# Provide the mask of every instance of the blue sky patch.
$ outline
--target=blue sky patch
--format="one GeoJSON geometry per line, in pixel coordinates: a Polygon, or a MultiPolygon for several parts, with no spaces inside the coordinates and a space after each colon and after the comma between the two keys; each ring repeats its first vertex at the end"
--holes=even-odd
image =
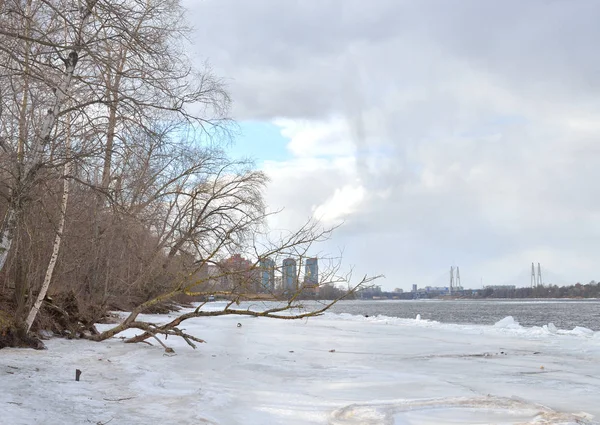
{"type": "Polygon", "coordinates": [[[266,160],[279,161],[289,159],[291,155],[287,148],[289,139],[281,135],[281,128],[269,122],[257,121],[243,121],[238,123],[240,131],[233,141],[226,149],[229,155],[235,158],[249,157],[255,160],[259,164],[266,160]]]}

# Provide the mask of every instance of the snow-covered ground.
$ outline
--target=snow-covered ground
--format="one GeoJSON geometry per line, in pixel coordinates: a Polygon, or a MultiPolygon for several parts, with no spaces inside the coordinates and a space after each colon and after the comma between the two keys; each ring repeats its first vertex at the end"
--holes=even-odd
{"type": "MultiPolygon", "coordinates": [[[[195,319],[184,323],[187,331],[207,340],[194,351],[181,340],[169,338],[167,342],[177,353],[169,356],[160,346],[122,343],[118,338],[101,343],[55,339],[47,341],[48,351],[0,349],[0,424],[9,424],[277,424],[435,424],[595,424],[600,417],[600,334],[582,328],[564,332],[553,328],[522,328],[509,317],[495,326],[453,325],[419,320],[327,314],[310,320],[290,321],[234,316],[195,319]],[[83,370],[80,382],[75,381],[75,369],[83,370]]],[[[166,321],[166,316],[145,316],[155,322],[166,321]]]]}

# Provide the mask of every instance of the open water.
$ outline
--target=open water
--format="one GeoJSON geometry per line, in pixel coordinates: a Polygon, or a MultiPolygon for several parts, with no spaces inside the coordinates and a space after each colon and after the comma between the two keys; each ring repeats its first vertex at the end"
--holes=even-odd
{"type": "Polygon", "coordinates": [[[493,324],[507,316],[511,316],[523,326],[541,326],[552,322],[560,329],[570,330],[577,326],[585,327],[600,332],[600,299],[586,300],[557,299],[531,300],[486,300],[383,300],[379,301],[367,300],[361,300],[343,301],[332,307],[330,311],[336,313],[346,313],[358,315],[383,315],[404,318],[415,318],[418,313],[422,318],[447,323],[493,324]]]}

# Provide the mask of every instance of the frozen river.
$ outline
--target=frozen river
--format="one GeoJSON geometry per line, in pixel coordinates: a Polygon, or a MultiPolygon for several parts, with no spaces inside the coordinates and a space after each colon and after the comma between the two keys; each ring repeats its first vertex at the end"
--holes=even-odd
{"type": "Polygon", "coordinates": [[[374,301],[362,300],[341,302],[332,308],[332,312],[362,315],[383,315],[404,318],[415,318],[418,313],[424,319],[433,320],[445,323],[485,324],[493,324],[507,316],[512,316],[524,326],[540,326],[552,323],[561,329],[573,329],[576,325],[600,331],[600,300],[489,300],[390,300],[374,301]]]}
{"type": "MultiPolygon", "coordinates": [[[[360,425],[529,424],[597,424],[600,417],[600,333],[584,329],[562,330],[551,327],[522,327],[509,317],[494,325],[461,325],[392,317],[325,313],[320,317],[297,321],[232,316],[194,319],[184,323],[187,331],[207,340],[196,351],[172,336],[165,342],[177,350],[172,356],[157,346],[123,344],[118,338],[101,343],[57,339],[49,340],[47,351],[0,349],[0,424],[146,424],[150,423],[244,425],[286,424],[360,425]],[[83,370],[81,382],[74,381],[75,369],[83,370]]],[[[167,320],[167,316],[144,316],[155,323],[167,320]]],[[[210,303],[210,309],[223,308],[223,302],[210,303]]]]}

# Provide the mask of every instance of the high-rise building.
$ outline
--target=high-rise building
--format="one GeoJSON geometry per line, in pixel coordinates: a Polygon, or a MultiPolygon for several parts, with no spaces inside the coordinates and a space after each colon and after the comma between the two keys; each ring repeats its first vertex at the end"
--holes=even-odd
{"type": "Polygon", "coordinates": [[[283,284],[283,290],[286,292],[295,292],[297,289],[297,273],[296,262],[293,258],[288,258],[283,260],[282,276],[283,284]]]}
{"type": "Polygon", "coordinates": [[[272,259],[268,258],[260,259],[260,282],[261,284],[259,288],[260,292],[273,292],[275,288],[275,263],[272,259]]]}
{"type": "Polygon", "coordinates": [[[317,286],[319,282],[318,267],[318,258],[307,258],[305,264],[305,268],[304,281],[305,285],[310,286],[317,286]]]}
{"type": "Polygon", "coordinates": [[[221,282],[223,288],[230,290],[234,289],[246,291],[254,291],[254,287],[256,283],[255,274],[252,266],[252,262],[246,259],[239,254],[233,254],[232,256],[220,262],[221,282]]]}

